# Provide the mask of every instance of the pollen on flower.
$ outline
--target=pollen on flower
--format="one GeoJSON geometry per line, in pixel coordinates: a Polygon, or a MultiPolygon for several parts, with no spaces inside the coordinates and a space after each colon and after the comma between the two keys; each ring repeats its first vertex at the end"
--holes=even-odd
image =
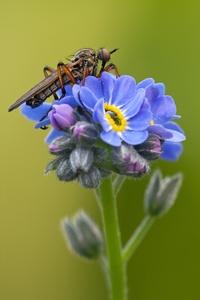
{"type": "Polygon", "coordinates": [[[114,124],[113,126],[113,130],[116,131],[118,131],[118,125],[114,124]]]}
{"type": "Polygon", "coordinates": [[[114,131],[124,131],[126,127],[127,123],[127,122],[124,117],[124,115],[120,110],[120,109],[112,105],[110,105],[106,103],[104,103],[104,107],[106,112],[105,115],[109,123],[114,131]]]}
{"type": "Polygon", "coordinates": [[[150,125],[154,125],[155,124],[154,120],[151,120],[150,123],[150,125]]]}
{"type": "Polygon", "coordinates": [[[114,127],[115,123],[110,114],[108,113],[105,114],[107,119],[112,127],[113,125],[114,127]]]}

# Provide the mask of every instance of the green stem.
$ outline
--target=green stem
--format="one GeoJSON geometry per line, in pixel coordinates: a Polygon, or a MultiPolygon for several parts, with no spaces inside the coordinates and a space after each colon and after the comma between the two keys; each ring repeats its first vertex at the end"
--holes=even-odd
{"type": "Polygon", "coordinates": [[[125,266],[122,261],[120,235],[117,215],[116,200],[113,190],[112,185],[112,180],[110,178],[102,180],[100,187],[101,209],[105,236],[109,266],[110,284],[111,291],[110,300],[126,300],[125,295],[126,291],[125,284],[125,266]]]}
{"type": "Polygon", "coordinates": [[[126,179],[126,176],[118,175],[117,175],[113,182],[113,188],[115,196],[117,196],[122,187],[122,186],[124,183],[126,179]]]}
{"type": "Polygon", "coordinates": [[[149,215],[146,215],[129,240],[124,247],[122,254],[122,259],[124,263],[127,262],[134,253],[151,227],[153,224],[156,218],[149,215]]]}

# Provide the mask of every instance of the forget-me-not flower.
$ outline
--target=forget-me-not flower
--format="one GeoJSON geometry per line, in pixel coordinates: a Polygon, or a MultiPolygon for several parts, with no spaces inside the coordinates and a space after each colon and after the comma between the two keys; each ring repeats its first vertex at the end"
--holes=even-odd
{"type": "Polygon", "coordinates": [[[125,75],[118,78],[114,79],[112,75],[104,71],[100,79],[89,75],[85,80],[85,86],[75,85],[73,87],[73,94],[78,103],[91,112],[93,117],[94,122],[100,124],[102,128],[100,135],[101,139],[106,143],[113,146],[120,146],[122,141],[123,141],[131,145],[136,145],[145,141],[148,136],[147,128],[150,123],[152,116],[149,103],[145,98],[145,89],[136,89],[136,81],[130,76],[125,75]]]}
{"type": "Polygon", "coordinates": [[[171,160],[176,160],[182,152],[182,145],[179,143],[186,139],[185,138],[183,131],[176,123],[171,121],[181,117],[176,115],[176,106],[174,101],[172,97],[165,94],[165,87],[163,83],[155,83],[152,78],[147,78],[139,83],[137,86],[138,89],[143,88],[145,89],[145,97],[147,98],[151,108],[152,114],[152,119],[148,128],[148,132],[159,135],[164,141],[163,148],[163,152],[160,156],[164,159],[171,160]]]}

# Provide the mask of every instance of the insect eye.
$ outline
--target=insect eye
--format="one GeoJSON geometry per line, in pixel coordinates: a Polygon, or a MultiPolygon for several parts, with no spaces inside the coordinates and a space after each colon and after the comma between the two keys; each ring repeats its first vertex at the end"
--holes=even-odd
{"type": "Polygon", "coordinates": [[[101,60],[104,65],[110,60],[110,53],[107,49],[103,48],[102,47],[99,51],[98,55],[98,59],[101,60]]]}

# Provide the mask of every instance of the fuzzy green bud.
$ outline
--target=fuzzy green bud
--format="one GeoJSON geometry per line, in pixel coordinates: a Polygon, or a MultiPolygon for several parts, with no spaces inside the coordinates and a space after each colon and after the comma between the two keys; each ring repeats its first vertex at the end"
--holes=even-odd
{"type": "Polygon", "coordinates": [[[174,176],[162,178],[162,173],[158,170],[154,172],[154,173],[145,192],[144,200],[144,204],[146,213],[152,216],[160,216],[167,212],[172,206],[175,202],[179,190],[182,182],[182,174],[175,174],[174,176]]]}
{"type": "Polygon", "coordinates": [[[78,213],[73,220],[68,218],[64,219],[62,222],[62,228],[66,239],[71,250],[83,257],[89,259],[96,259],[100,256],[103,249],[103,239],[102,234],[100,230],[94,221],[92,221],[90,217],[86,213],[82,211],[82,212],[78,213]]]}

